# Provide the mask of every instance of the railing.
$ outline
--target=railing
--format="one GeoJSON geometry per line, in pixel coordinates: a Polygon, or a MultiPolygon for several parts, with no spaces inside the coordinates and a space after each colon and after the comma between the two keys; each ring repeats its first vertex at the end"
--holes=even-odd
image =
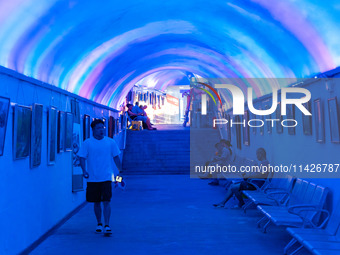
{"type": "Polygon", "coordinates": [[[125,112],[125,115],[124,113],[122,122],[123,129],[122,127],[122,132],[124,132],[123,135],[123,143],[122,148],[124,151],[126,147],[126,143],[127,127],[127,112],[125,112]]]}

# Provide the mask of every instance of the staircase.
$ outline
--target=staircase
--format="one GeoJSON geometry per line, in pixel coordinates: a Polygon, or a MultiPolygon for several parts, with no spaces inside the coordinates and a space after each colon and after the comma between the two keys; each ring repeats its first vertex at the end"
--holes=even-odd
{"type": "MultiPolygon", "coordinates": [[[[162,128],[157,125],[158,131],[152,131],[145,130],[141,131],[127,131],[126,148],[124,151],[123,162],[123,175],[149,175],[187,174],[190,175],[190,133],[190,129],[172,125],[164,125],[162,128]]],[[[213,147],[215,143],[219,141],[219,138],[216,131],[211,138],[211,130],[210,128],[209,137],[202,137],[199,147],[204,146],[213,147]]],[[[207,161],[211,156],[210,154],[205,156],[207,156],[207,161]]]]}
{"type": "Polygon", "coordinates": [[[144,175],[149,174],[189,174],[190,160],[190,129],[183,129],[181,130],[164,130],[150,131],[146,130],[140,131],[134,131],[128,130],[127,134],[126,147],[123,159],[123,174],[140,174],[144,175]]]}

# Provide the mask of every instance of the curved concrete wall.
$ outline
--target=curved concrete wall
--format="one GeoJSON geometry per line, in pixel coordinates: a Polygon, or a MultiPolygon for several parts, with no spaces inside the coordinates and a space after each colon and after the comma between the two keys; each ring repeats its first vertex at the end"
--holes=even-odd
{"type": "MultiPolygon", "coordinates": [[[[16,103],[20,105],[30,106],[34,103],[38,103],[44,106],[43,118],[42,155],[41,165],[31,170],[28,158],[13,161],[12,150],[13,120],[13,107],[11,106],[8,118],[6,136],[3,156],[0,156],[0,177],[1,181],[0,190],[1,197],[0,202],[0,220],[1,224],[0,241],[0,254],[16,254],[22,251],[38,239],[67,215],[85,201],[85,191],[72,193],[72,152],[57,153],[55,165],[47,165],[47,106],[55,106],[59,110],[70,112],[71,108],[70,99],[78,97],[69,93],[65,93],[61,90],[15,73],[1,68],[0,79],[0,96],[11,98],[11,104],[16,103]]],[[[117,112],[85,100],[79,98],[81,118],[85,113],[93,117],[104,117],[113,116],[117,118],[117,112]]]]}
{"type": "MultiPolygon", "coordinates": [[[[320,97],[323,107],[324,117],[325,143],[320,143],[316,142],[315,121],[315,116],[313,116],[312,125],[313,135],[306,135],[303,133],[302,112],[297,108],[295,112],[295,118],[298,122],[298,126],[295,129],[295,135],[289,135],[286,127],[281,134],[277,133],[275,124],[271,134],[267,132],[267,125],[264,126],[264,134],[260,135],[259,128],[255,135],[250,127],[250,145],[246,146],[243,142],[243,135],[242,138],[242,149],[236,150],[238,155],[254,159],[256,159],[256,149],[262,147],[266,149],[267,153],[267,157],[272,165],[287,165],[294,164],[298,165],[315,164],[339,164],[340,144],[331,142],[328,106],[328,99],[337,96],[338,104],[338,111],[340,110],[339,106],[340,100],[340,78],[333,78],[333,89],[329,90],[326,86],[326,79],[321,79],[309,80],[304,87],[310,91],[312,96],[311,102],[312,106],[312,114],[315,115],[313,101],[320,97]]],[[[309,180],[317,184],[320,184],[330,188],[332,192],[327,205],[331,210],[340,199],[340,179],[336,178],[314,178],[309,180]]],[[[264,97],[263,100],[259,100],[256,105],[258,110],[260,105],[263,110],[266,104],[271,106],[271,101],[264,97]]],[[[232,143],[235,149],[236,147],[236,132],[231,131],[232,143]]],[[[221,130],[223,137],[228,137],[224,126],[221,130]]],[[[250,114],[250,120],[256,118],[250,114]]],[[[272,114],[272,118],[275,119],[275,114],[272,114]]],[[[338,178],[340,174],[340,169],[339,170],[338,178]]]]}

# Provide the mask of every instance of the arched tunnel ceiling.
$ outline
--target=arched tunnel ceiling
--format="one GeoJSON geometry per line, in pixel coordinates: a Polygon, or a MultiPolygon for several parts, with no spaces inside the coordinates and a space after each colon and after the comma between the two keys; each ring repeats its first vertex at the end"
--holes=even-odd
{"type": "MultiPolygon", "coordinates": [[[[193,73],[205,78],[214,77],[276,78],[299,78],[306,77],[335,68],[340,65],[340,3],[336,0],[321,1],[315,0],[235,0],[225,1],[189,0],[151,1],[130,0],[126,1],[62,0],[2,0],[0,4],[0,65],[14,70],[103,104],[116,107],[132,86],[148,76],[158,78],[154,85],[161,89],[183,79],[183,74],[193,73]],[[160,84],[164,79],[164,85],[160,84]]],[[[256,85],[257,96],[271,92],[270,86],[256,85]]]]}
{"type": "Polygon", "coordinates": [[[169,86],[174,85],[188,85],[190,84],[189,75],[193,77],[193,74],[183,71],[179,70],[165,70],[161,71],[155,72],[147,76],[136,83],[137,86],[141,86],[158,90],[163,91],[169,86]]]}

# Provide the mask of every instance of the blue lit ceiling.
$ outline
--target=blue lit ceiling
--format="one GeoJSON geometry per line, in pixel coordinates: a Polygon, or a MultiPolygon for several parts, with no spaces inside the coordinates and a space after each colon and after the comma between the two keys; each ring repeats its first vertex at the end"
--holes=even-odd
{"type": "MultiPolygon", "coordinates": [[[[335,68],[340,65],[340,2],[335,0],[322,1],[312,0],[254,0],[250,1],[240,0],[223,1],[219,0],[177,0],[161,1],[157,0],[143,1],[136,0],[120,1],[115,0],[107,1],[81,0],[64,1],[48,0],[2,0],[0,4],[0,65],[51,84],[102,104],[117,107],[134,84],[146,82],[148,86],[163,89],[185,79],[187,75],[192,73],[205,78],[216,77],[273,78],[295,78],[306,77],[335,68]]],[[[271,92],[271,85],[252,84],[258,96],[271,92]]]]}

